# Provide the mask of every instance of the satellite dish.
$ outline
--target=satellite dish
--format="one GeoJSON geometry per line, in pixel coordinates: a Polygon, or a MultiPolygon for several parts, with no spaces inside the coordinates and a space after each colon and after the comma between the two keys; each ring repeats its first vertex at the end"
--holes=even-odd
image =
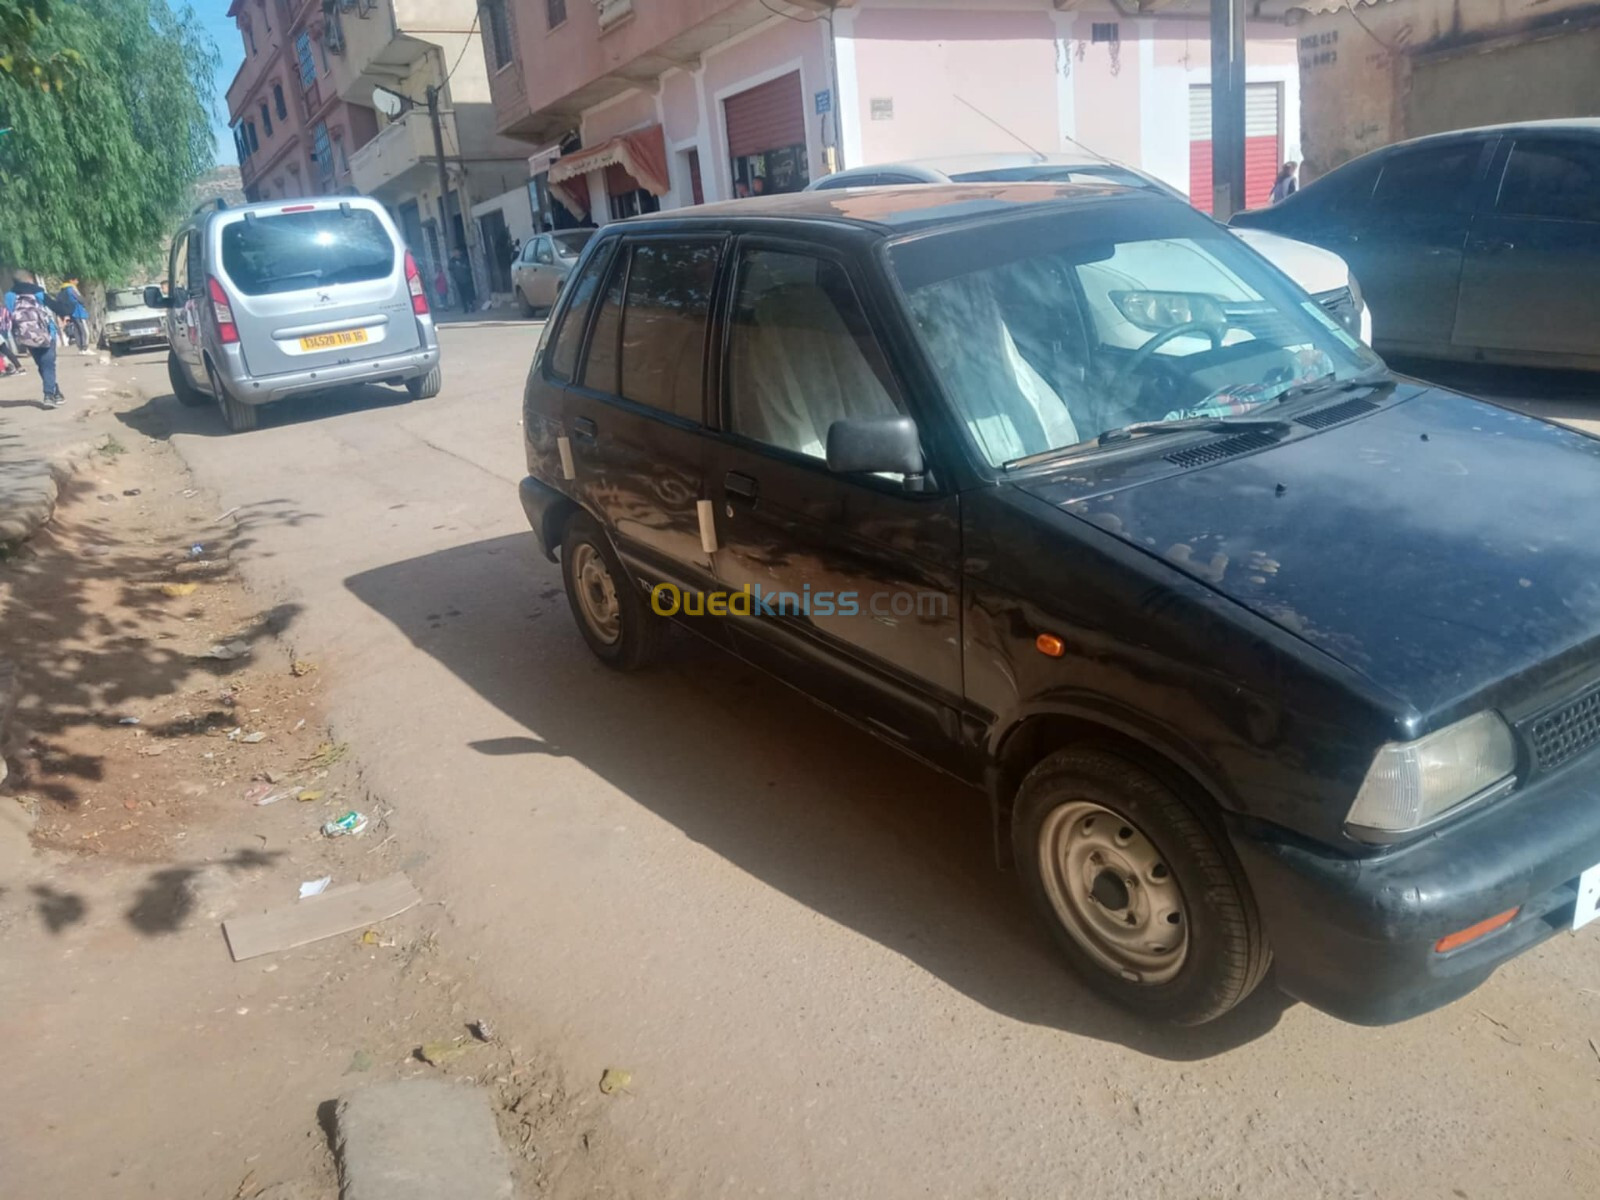
{"type": "Polygon", "coordinates": [[[393,91],[380,86],[374,88],[372,94],[373,108],[392,119],[400,114],[404,106],[403,98],[393,91]]]}

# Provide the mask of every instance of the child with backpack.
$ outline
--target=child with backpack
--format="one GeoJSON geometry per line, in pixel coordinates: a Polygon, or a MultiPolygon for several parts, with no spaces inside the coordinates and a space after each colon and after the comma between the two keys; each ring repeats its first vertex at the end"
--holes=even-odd
{"type": "Polygon", "coordinates": [[[11,308],[0,304],[0,357],[5,360],[4,370],[0,372],[0,377],[8,377],[26,373],[26,369],[20,363],[12,329],[13,322],[11,308]]]}
{"type": "Polygon", "coordinates": [[[56,341],[58,329],[55,317],[49,305],[51,299],[36,282],[19,276],[13,283],[12,290],[15,294],[14,305],[7,302],[11,310],[13,331],[17,341],[33,358],[39,370],[43,387],[43,405],[48,408],[59,408],[64,401],[56,376],[56,341]]]}

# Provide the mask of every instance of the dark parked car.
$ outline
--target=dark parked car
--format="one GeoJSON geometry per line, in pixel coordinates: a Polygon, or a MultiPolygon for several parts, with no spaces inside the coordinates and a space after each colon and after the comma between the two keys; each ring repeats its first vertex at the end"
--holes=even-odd
{"type": "Polygon", "coordinates": [[[1236,215],[1232,225],[1271,231],[1337,251],[1360,279],[1372,317],[1373,343],[1380,352],[1510,364],[1600,370],[1600,150],[1600,119],[1574,119],[1462,130],[1397,144],[1348,162],[1274,207],[1236,215]]]}
{"type": "Polygon", "coordinates": [[[675,619],[909,753],[986,791],[996,839],[1066,957],[1094,987],[1133,1010],[1191,1023],[1219,1016],[1251,992],[1274,959],[1280,987],[1355,1022],[1397,1021],[1463,995],[1512,955],[1594,916],[1599,879],[1600,550],[1579,515],[1600,490],[1600,440],[1462,396],[1397,379],[1345,329],[1227,232],[1175,200],[1126,188],[1065,184],[824,192],[750,200],[606,226],[588,247],[538,349],[526,388],[524,509],[543,549],[560,560],[578,628],[601,661],[622,669],[646,663],[675,619]]]}

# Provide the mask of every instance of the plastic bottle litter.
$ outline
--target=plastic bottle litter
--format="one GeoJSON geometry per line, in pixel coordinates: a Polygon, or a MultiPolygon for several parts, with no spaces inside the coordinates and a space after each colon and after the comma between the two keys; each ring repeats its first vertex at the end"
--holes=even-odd
{"type": "Polygon", "coordinates": [[[320,827],[323,836],[333,838],[359,835],[368,827],[368,817],[352,809],[339,818],[327,822],[320,827]]]}
{"type": "Polygon", "coordinates": [[[141,723],[140,718],[131,716],[126,716],[119,719],[119,725],[137,726],[141,723]]]}
{"type": "Polygon", "coordinates": [[[190,547],[189,554],[190,558],[199,558],[205,553],[205,549],[202,543],[195,543],[190,547]]]}

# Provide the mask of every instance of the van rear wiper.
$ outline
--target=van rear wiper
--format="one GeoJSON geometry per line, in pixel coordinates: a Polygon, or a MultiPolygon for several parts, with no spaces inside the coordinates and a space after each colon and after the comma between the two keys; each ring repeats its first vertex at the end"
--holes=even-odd
{"type": "Polygon", "coordinates": [[[1235,433],[1252,432],[1274,433],[1286,431],[1289,427],[1286,421],[1272,420],[1206,417],[1195,417],[1175,420],[1137,422],[1107,430],[1091,442],[1082,442],[1041,452],[1005,462],[1002,467],[1007,470],[1025,468],[1059,458],[1077,455],[1086,451],[1145,437],[1157,437],[1174,433],[1203,432],[1235,433]]]}

